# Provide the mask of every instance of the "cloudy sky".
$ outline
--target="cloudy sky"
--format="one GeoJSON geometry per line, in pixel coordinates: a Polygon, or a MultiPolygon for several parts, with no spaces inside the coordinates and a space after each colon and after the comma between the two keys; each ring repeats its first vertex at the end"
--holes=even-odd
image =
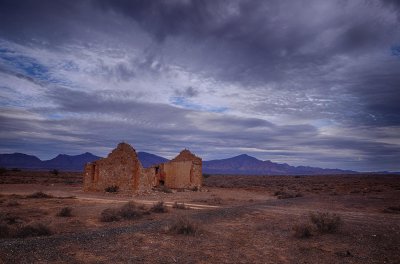
{"type": "Polygon", "coordinates": [[[109,0],[66,1],[50,0],[33,1],[0,0],[0,153],[21,152],[48,159],[60,153],[79,154],[87,151],[104,157],[121,140],[130,143],[139,151],[145,151],[171,158],[185,146],[205,159],[225,158],[244,153],[266,160],[290,164],[361,170],[400,170],[400,2],[395,0],[286,0],[257,1],[217,0],[202,1],[178,0],[159,1],[109,0]]]}

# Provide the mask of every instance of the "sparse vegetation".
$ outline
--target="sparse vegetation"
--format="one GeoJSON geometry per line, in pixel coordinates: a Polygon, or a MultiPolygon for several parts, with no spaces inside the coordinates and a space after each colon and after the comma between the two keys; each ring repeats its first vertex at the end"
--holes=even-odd
{"type": "Polygon", "coordinates": [[[191,190],[195,192],[199,191],[201,189],[197,186],[194,186],[191,190]]]}
{"type": "Polygon", "coordinates": [[[6,238],[10,236],[11,231],[8,225],[3,223],[0,223],[0,238],[6,238]]]}
{"type": "Polygon", "coordinates": [[[164,203],[164,202],[161,201],[157,203],[152,206],[150,210],[153,212],[158,213],[166,213],[168,210],[164,203]]]}
{"type": "Polygon", "coordinates": [[[327,212],[323,213],[319,212],[316,213],[311,213],[310,215],[310,219],[312,223],[316,226],[317,230],[321,233],[336,233],[342,224],[341,216],[327,212]]]}
{"type": "Polygon", "coordinates": [[[298,197],[302,197],[303,195],[300,193],[296,193],[288,192],[280,190],[281,191],[276,191],[274,194],[275,197],[276,195],[278,199],[289,199],[298,197]]]}
{"type": "Polygon", "coordinates": [[[186,207],[185,203],[181,203],[175,202],[172,207],[175,209],[188,209],[190,208],[186,207]]]}
{"type": "Polygon", "coordinates": [[[56,169],[54,169],[50,171],[50,173],[56,176],[59,175],[59,171],[56,169]]]}
{"type": "Polygon", "coordinates": [[[10,214],[8,213],[0,217],[0,220],[4,223],[9,224],[7,225],[11,225],[21,222],[21,218],[20,217],[13,214],[10,214]]]}
{"type": "Polygon", "coordinates": [[[211,176],[210,174],[203,174],[203,178],[207,178],[211,176]]]}
{"type": "Polygon", "coordinates": [[[70,207],[64,207],[58,212],[57,216],[62,217],[71,217],[72,215],[72,208],[70,207]]]}
{"type": "Polygon", "coordinates": [[[293,228],[294,232],[294,236],[300,238],[308,238],[312,236],[312,226],[309,224],[298,224],[300,225],[295,225],[293,228]]]}
{"type": "Polygon", "coordinates": [[[101,214],[100,219],[101,222],[111,222],[118,221],[121,219],[120,214],[120,210],[112,208],[106,208],[108,209],[104,209],[101,214]]]}
{"type": "Polygon", "coordinates": [[[7,207],[13,207],[21,205],[20,204],[18,201],[14,200],[10,200],[9,202],[8,200],[7,207]]]}
{"type": "Polygon", "coordinates": [[[161,191],[165,193],[173,193],[173,191],[169,188],[165,186],[161,186],[160,188],[160,192],[161,191]]]}
{"type": "Polygon", "coordinates": [[[400,206],[390,206],[386,208],[383,211],[383,212],[388,213],[396,214],[400,214],[400,206]]]}
{"type": "Polygon", "coordinates": [[[27,198],[41,199],[42,198],[53,198],[53,196],[40,191],[27,196],[27,198]]]}
{"type": "Polygon", "coordinates": [[[118,186],[114,185],[110,186],[109,186],[105,188],[105,192],[114,193],[118,192],[119,188],[118,186]]]}
{"type": "Polygon", "coordinates": [[[45,225],[41,223],[32,223],[34,224],[30,224],[20,227],[16,232],[16,237],[24,238],[27,237],[44,236],[48,236],[52,234],[52,231],[45,225]]]}
{"type": "Polygon", "coordinates": [[[4,167],[0,167],[0,175],[2,175],[6,173],[7,171],[8,170],[4,167]]]}
{"type": "Polygon", "coordinates": [[[174,222],[169,228],[169,230],[171,233],[187,235],[196,235],[200,230],[199,225],[188,217],[178,217],[174,222]]]}
{"type": "Polygon", "coordinates": [[[133,202],[128,202],[120,208],[120,216],[125,219],[130,219],[128,220],[139,218],[143,215],[143,208],[144,210],[143,206],[142,209],[139,207],[133,202]]]}
{"type": "Polygon", "coordinates": [[[118,208],[108,208],[102,211],[100,218],[100,221],[105,222],[109,222],[118,221],[124,219],[128,220],[137,219],[143,216],[144,215],[149,214],[149,212],[144,205],[138,205],[135,203],[131,201],[123,205],[122,207],[118,208]]]}

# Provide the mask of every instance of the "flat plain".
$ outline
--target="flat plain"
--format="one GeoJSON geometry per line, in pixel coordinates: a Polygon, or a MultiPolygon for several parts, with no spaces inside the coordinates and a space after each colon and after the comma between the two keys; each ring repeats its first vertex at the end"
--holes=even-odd
{"type": "Polygon", "coordinates": [[[82,191],[82,177],[80,173],[62,172],[56,175],[49,172],[27,171],[9,171],[0,176],[0,263],[400,263],[400,175],[361,175],[289,176],[249,176],[207,175],[202,190],[170,190],[166,188],[139,195],[124,193],[86,193],[82,191]]]}

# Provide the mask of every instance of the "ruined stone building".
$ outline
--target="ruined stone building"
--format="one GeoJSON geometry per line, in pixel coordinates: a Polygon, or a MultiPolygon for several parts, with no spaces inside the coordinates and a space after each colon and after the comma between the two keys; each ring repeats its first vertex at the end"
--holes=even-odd
{"type": "Polygon", "coordinates": [[[149,168],[144,168],[139,160],[135,149],[126,143],[121,143],[106,157],[85,165],[84,174],[84,183],[83,187],[85,191],[103,191],[108,187],[117,186],[120,191],[137,192],[143,192],[150,191],[153,187],[164,186],[170,188],[193,188],[202,186],[202,159],[196,156],[186,149],[173,159],[168,162],[155,165],[149,168]]]}

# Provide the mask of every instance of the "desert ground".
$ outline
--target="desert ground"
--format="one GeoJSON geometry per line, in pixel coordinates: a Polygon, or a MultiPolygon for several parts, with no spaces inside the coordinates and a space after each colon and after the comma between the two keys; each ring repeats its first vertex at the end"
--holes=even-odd
{"type": "Polygon", "coordinates": [[[345,175],[323,176],[236,176],[206,175],[203,188],[199,190],[170,190],[166,188],[139,195],[124,193],[86,193],[82,191],[82,177],[80,173],[56,173],[32,171],[6,171],[0,177],[0,263],[400,263],[400,175],[345,175]]]}

